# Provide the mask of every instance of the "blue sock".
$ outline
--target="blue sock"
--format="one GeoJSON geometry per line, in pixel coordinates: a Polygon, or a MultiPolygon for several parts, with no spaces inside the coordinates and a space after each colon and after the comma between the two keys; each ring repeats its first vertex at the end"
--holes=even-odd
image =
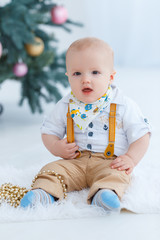
{"type": "Polygon", "coordinates": [[[35,189],[30,191],[21,199],[20,206],[24,208],[29,207],[33,207],[37,204],[40,203],[45,206],[46,205],[52,204],[55,201],[53,196],[41,189],[35,189]]]}
{"type": "Polygon", "coordinates": [[[109,212],[119,212],[120,210],[120,201],[117,195],[114,191],[107,189],[102,189],[98,191],[95,195],[92,200],[92,205],[96,205],[101,207],[105,210],[109,212]]]}

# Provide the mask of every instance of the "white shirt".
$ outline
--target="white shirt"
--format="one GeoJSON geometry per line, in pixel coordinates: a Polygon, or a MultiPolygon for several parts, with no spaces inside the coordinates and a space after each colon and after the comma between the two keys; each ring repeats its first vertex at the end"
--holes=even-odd
{"type": "MultiPolygon", "coordinates": [[[[113,92],[113,96],[110,103],[113,103],[117,104],[116,111],[116,124],[115,147],[114,154],[118,156],[126,153],[130,144],[134,142],[146,134],[146,133],[151,132],[151,127],[146,118],[142,114],[139,108],[135,102],[129,98],[123,95],[122,93],[116,86],[112,85],[113,92]]],[[[84,133],[80,130],[76,124],[74,124],[75,143],[79,146],[79,150],[88,150],[94,152],[104,152],[108,144],[109,132],[109,120],[110,104],[89,124],[84,133]]],[[[41,134],[57,135],[62,140],[66,134],[67,122],[68,102],[69,104],[70,93],[68,95],[62,98],[55,106],[50,116],[45,119],[41,128],[41,134]]]]}

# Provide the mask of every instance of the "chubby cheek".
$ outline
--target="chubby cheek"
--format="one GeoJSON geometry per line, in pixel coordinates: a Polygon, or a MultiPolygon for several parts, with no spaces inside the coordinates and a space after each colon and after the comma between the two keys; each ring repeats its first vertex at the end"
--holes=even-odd
{"type": "Polygon", "coordinates": [[[80,92],[81,91],[77,88],[78,89],[72,89],[73,94],[78,98],[79,98],[80,92]]]}
{"type": "Polygon", "coordinates": [[[74,90],[75,90],[77,85],[76,84],[74,81],[69,80],[69,83],[72,91],[74,92],[74,90]]]}
{"type": "Polygon", "coordinates": [[[97,90],[97,94],[101,97],[105,92],[106,94],[107,88],[108,90],[108,85],[106,84],[98,84],[100,85],[96,87],[98,88],[96,88],[97,90]]]}
{"type": "Polygon", "coordinates": [[[80,86],[76,83],[73,84],[69,86],[71,86],[71,89],[73,93],[76,97],[80,95],[81,91],[81,90],[80,86]]]}

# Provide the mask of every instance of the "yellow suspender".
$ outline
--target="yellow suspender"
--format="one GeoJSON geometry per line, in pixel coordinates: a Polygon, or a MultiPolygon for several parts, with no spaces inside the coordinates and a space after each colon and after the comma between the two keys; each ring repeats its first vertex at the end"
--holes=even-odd
{"type": "MultiPolygon", "coordinates": [[[[107,159],[108,158],[112,157],[114,155],[114,151],[115,135],[116,116],[116,104],[111,103],[110,105],[109,122],[109,143],[104,153],[107,159]]],[[[73,120],[70,114],[69,103],[68,105],[67,122],[67,139],[68,143],[70,143],[74,142],[74,127],[73,120]]]]}
{"type": "Polygon", "coordinates": [[[68,107],[67,120],[67,142],[70,143],[74,142],[74,127],[73,120],[70,114],[69,104],[68,103],[68,107]]]}
{"type": "MultiPolygon", "coordinates": [[[[68,105],[67,120],[67,142],[70,143],[74,142],[74,127],[73,120],[70,114],[69,103],[68,105]]],[[[81,156],[81,152],[79,150],[75,151],[80,153],[79,154],[76,158],[79,158],[81,156]]]]}
{"type": "Polygon", "coordinates": [[[110,106],[109,121],[109,143],[104,153],[104,156],[105,154],[106,158],[109,158],[113,156],[114,154],[114,149],[115,137],[115,133],[116,117],[116,104],[113,104],[113,102],[110,106]]]}

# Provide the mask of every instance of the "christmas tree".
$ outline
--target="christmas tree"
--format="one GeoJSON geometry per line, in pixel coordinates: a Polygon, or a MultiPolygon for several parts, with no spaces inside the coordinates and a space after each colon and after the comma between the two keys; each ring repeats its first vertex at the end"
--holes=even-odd
{"type": "Polygon", "coordinates": [[[53,101],[57,101],[62,97],[58,89],[57,84],[60,83],[65,87],[69,86],[67,80],[64,76],[65,70],[65,53],[59,54],[57,52],[57,48],[55,48],[53,43],[58,41],[54,35],[52,29],[52,34],[47,34],[45,26],[53,28],[60,27],[69,32],[72,30],[68,27],[72,24],[79,26],[83,26],[79,23],[76,23],[68,19],[67,10],[62,6],[58,6],[50,0],[11,0],[10,3],[0,8],[0,85],[7,79],[18,81],[21,85],[21,94],[20,105],[23,105],[24,100],[28,100],[29,105],[33,113],[37,112],[42,112],[41,99],[43,99],[47,102],[53,101]]]}

